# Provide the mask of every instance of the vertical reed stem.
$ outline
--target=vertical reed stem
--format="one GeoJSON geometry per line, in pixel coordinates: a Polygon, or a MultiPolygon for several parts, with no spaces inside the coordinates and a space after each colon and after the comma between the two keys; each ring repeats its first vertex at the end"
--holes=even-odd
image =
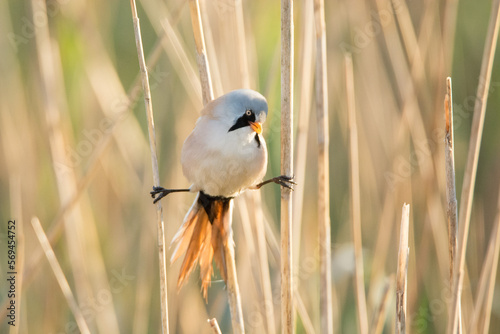
{"type": "Polygon", "coordinates": [[[379,305],[375,311],[372,320],[372,324],[370,333],[377,334],[381,334],[383,330],[386,314],[386,310],[388,305],[390,301],[391,292],[393,288],[394,282],[394,277],[393,275],[386,280],[382,294],[382,297],[379,305]]]}
{"type": "Polygon", "coordinates": [[[329,133],[328,110],[328,94],[325,23],[324,10],[324,0],[314,0],[314,11],[316,31],[316,96],[318,143],[318,215],[320,259],[320,317],[321,333],[333,333],[333,328],[332,285],[331,270],[331,228],[329,202],[329,133]]]}
{"type": "MultiPolygon", "coordinates": [[[[158,165],[158,161],[156,151],[156,145],[153,112],[148,74],[143,50],[139,19],[137,15],[137,10],[135,0],[130,0],[131,6],[135,37],[142,80],[142,84],[144,93],[145,109],[148,122],[148,129],[152,163],[154,185],[159,187],[160,183],[158,165]]],[[[160,285],[161,317],[162,321],[162,333],[169,334],[168,323],[167,281],[166,266],[165,237],[163,215],[161,203],[157,201],[157,225],[159,261],[160,285]]]]}
{"type": "MultiPolygon", "coordinates": [[[[293,0],[282,0],[281,3],[281,175],[293,176],[293,139],[292,135],[293,117],[293,16],[293,0]]],[[[282,333],[293,333],[294,329],[293,313],[292,268],[291,236],[292,208],[292,201],[291,190],[281,186],[281,305],[282,333]]]]}
{"type": "Polygon", "coordinates": [[[195,40],[196,50],[196,58],[200,75],[200,79],[202,88],[203,104],[205,105],[214,98],[211,79],[210,70],[206,50],[203,29],[200,12],[200,9],[198,0],[189,0],[189,4],[193,31],[195,40]]]}
{"type": "MultiPolygon", "coordinates": [[[[492,306],[496,283],[496,276],[498,267],[500,248],[500,191],[498,197],[498,202],[496,218],[495,217],[496,224],[493,230],[492,237],[495,237],[494,246],[494,252],[492,264],[490,274],[488,288],[486,292],[486,300],[484,304],[484,318],[482,322],[483,329],[482,332],[483,334],[487,334],[489,331],[490,322],[492,306]]],[[[479,330],[478,333],[481,333],[479,330]]]]}
{"type": "Polygon", "coordinates": [[[351,211],[352,227],[355,261],[355,286],[359,327],[360,334],[368,334],[368,322],[364,281],[364,269],[362,249],[361,212],[360,203],[359,159],[357,125],[356,116],[354,83],[352,57],[347,53],[345,56],[345,70],[349,126],[350,142],[351,181],[351,211]]]}
{"type": "MultiPolygon", "coordinates": [[[[197,61],[200,74],[200,77],[204,106],[214,98],[210,72],[204,37],[199,4],[198,0],[189,0],[191,18],[197,53],[197,61]]],[[[233,241],[229,240],[224,246],[224,252],[227,263],[227,277],[228,299],[230,309],[233,331],[236,334],[244,333],[244,321],[241,303],[241,298],[238,285],[234,255],[233,241]]],[[[231,205],[231,209],[228,213],[232,221],[233,210],[231,205]]]]}
{"type": "Polygon", "coordinates": [[[456,253],[457,243],[457,204],[455,184],[455,174],[454,151],[453,124],[453,110],[452,87],[451,77],[447,77],[447,91],[445,99],[446,132],[445,141],[445,155],[446,173],[447,199],[448,203],[447,208],[447,214],[449,234],[450,275],[450,282],[452,287],[452,282],[454,270],[453,266],[456,253]]]}
{"type": "Polygon", "coordinates": [[[408,243],[409,220],[410,204],[403,204],[400,232],[400,237],[398,257],[398,262],[396,282],[396,334],[405,333],[406,331],[406,316],[407,294],[407,279],[408,257],[409,252],[408,243]]]}
{"type": "MultiPolygon", "coordinates": [[[[455,262],[457,247],[457,204],[455,182],[454,142],[453,115],[452,81],[449,76],[446,81],[445,112],[445,155],[446,183],[447,209],[446,209],[448,225],[449,256],[450,276],[450,287],[453,287],[453,280],[455,269],[455,262]]],[[[451,314],[451,309],[449,311],[451,314]]]]}
{"type": "Polygon", "coordinates": [[[91,333],[81,310],[73,294],[62,269],[58,261],[47,237],[42,227],[38,218],[34,217],[31,221],[32,226],[43,250],[66,300],[75,318],[78,327],[81,332],[86,334],[91,333]]]}
{"type": "Polygon", "coordinates": [[[467,162],[462,189],[458,226],[460,230],[459,236],[460,236],[458,249],[459,253],[455,265],[453,284],[453,298],[451,316],[448,326],[448,334],[456,334],[459,328],[459,309],[464,272],[466,250],[475,182],[484,121],[493,63],[500,23],[500,0],[495,0],[492,5],[492,9],[485,44],[480,74],[480,80],[477,91],[474,109],[467,162]]]}

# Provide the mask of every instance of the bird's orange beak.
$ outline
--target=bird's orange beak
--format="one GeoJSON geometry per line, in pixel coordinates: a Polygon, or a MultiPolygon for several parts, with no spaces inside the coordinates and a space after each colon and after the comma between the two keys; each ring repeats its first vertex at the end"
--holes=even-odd
{"type": "Polygon", "coordinates": [[[256,133],[261,134],[262,132],[262,127],[261,123],[257,122],[253,122],[249,121],[250,126],[256,133]]]}

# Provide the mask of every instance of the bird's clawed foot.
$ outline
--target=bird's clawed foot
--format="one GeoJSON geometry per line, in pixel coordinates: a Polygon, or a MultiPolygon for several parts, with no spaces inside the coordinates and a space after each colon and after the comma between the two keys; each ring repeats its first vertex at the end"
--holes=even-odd
{"type": "Polygon", "coordinates": [[[191,190],[189,189],[166,189],[162,187],[159,187],[153,186],[153,191],[150,192],[151,196],[154,200],[153,203],[156,203],[164,197],[171,193],[176,192],[188,192],[191,190]],[[156,198],[154,197],[159,194],[160,195],[156,198]]]}
{"type": "Polygon", "coordinates": [[[294,190],[292,185],[296,185],[298,184],[293,181],[294,180],[294,176],[290,176],[283,175],[276,177],[275,177],[260,183],[255,186],[256,189],[259,189],[264,185],[272,182],[280,185],[291,190],[294,190]]]}

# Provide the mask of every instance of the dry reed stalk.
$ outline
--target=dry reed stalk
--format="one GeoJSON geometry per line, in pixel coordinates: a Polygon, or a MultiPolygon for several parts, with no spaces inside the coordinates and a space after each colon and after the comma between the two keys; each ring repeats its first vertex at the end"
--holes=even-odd
{"type": "Polygon", "coordinates": [[[213,333],[216,334],[221,334],[221,330],[220,329],[217,321],[216,318],[211,318],[213,319],[208,319],[207,321],[209,324],[211,328],[213,333]]]}
{"type": "Polygon", "coordinates": [[[224,244],[224,251],[226,259],[227,277],[227,288],[228,298],[230,306],[233,331],[236,334],[245,333],[243,315],[241,303],[241,298],[236,273],[236,269],[234,255],[234,248],[231,241],[224,244]]]}
{"type": "MultiPolygon", "coordinates": [[[[137,334],[146,333],[148,330],[148,321],[151,305],[152,286],[154,286],[153,277],[150,273],[153,272],[153,261],[138,261],[136,272],[137,272],[137,283],[134,302],[135,310],[133,317],[132,328],[132,333],[137,334]]],[[[140,235],[139,250],[139,259],[147,259],[154,251],[154,246],[151,242],[151,237],[149,231],[146,229],[142,229],[140,235]]]]}
{"type": "Polygon", "coordinates": [[[375,292],[373,285],[377,278],[384,275],[384,268],[386,261],[391,238],[391,233],[387,233],[387,231],[393,231],[394,229],[395,204],[393,200],[391,192],[387,191],[384,198],[380,221],[379,225],[379,229],[377,234],[373,261],[371,265],[372,266],[372,270],[370,278],[370,284],[369,289],[370,293],[375,292]]]}
{"type": "MultiPolygon", "coordinates": [[[[281,3],[281,175],[293,176],[293,71],[294,67],[293,38],[293,0],[282,0],[281,3]]],[[[281,311],[282,333],[294,333],[292,277],[292,200],[291,189],[281,187],[281,311]]]]}
{"type": "MultiPolygon", "coordinates": [[[[243,197],[248,201],[248,205],[243,206],[244,211],[247,216],[252,218],[252,225],[255,229],[255,239],[257,242],[256,248],[260,278],[255,282],[260,282],[261,286],[262,297],[258,301],[263,307],[263,314],[266,323],[267,333],[275,333],[276,327],[274,316],[274,311],[271,279],[269,271],[269,266],[263,221],[264,215],[262,209],[262,201],[261,192],[247,192],[243,197]]],[[[234,0],[234,11],[230,11],[234,16],[234,22],[236,26],[236,32],[237,46],[236,50],[239,66],[238,85],[242,88],[249,88],[255,80],[251,80],[249,64],[247,53],[246,41],[249,37],[245,32],[245,28],[242,1],[234,0]]],[[[221,73],[217,73],[219,79],[221,73]]]]}
{"type": "Polygon", "coordinates": [[[242,81],[242,85],[241,88],[250,88],[250,81],[248,60],[247,56],[246,47],[246,43],[244,21],[243,8],[241,0],[234,0],[233,5],[234,5],[235,23],[236,27],[237,45],[236,50],[239,63],[239,68],[240,72],[239,76],[242,81]]]}
{"type": "Polygon", "coordinates": [[[178,35],[167,18],[162,21],[162,26],[169,41],[170,41],[170,45],[163,43],[163,48],[170,58],[177,65],[173,67],[178,72],[178,76],[182,81],[186,91],[190,97],[192,101],[199,101],[202,95],[198,77],[197,76],[195,70],[189,61],[187,56],[186,47],[179,38],[178,35]]]}
{"type": "Polygon", "coordinates": [[[456,238],[457,212],[457,205],[455,183],[455,174],[454,151],[453,109],[452,88],[452,82],[449,76],[446,81],[447,92],[445,99],[445,118],[446,122],[445,125],[446,129],[445,144],[446,174],[447,198],[448,204],[447,209],[447,213],[449,233],[450,267],[450,281],[453,276],[453,265],[456,252],[457,242],[456,238]]]}
{"type": "MultiPolygon", "coordinates": [[[[301,297],[300,293],[297,290],[294,294],[294,306],[297,310],[300,318],[305,329],[307,334],[314,334],[315,332],[313,324],[301,297]]],[[[266,220],[265,228],[266,228],[265,232],[267,241],[268,241],[272,256],[277,261],[280,257],[280,246],[278,243],[275,231],[273,230],[271,225],[266,220]]]]}
{"type": "Polygon", "coordinates": [[[498,197],[498,202],[496,218],[495,217],[496,224],[493,232],[491,234],[495,236],[494,249],[494,254],[490,271],[489,284],[488,288],[486,292],[486,301],[484,305],[483,317],[481,323],[483,327],[481,332],[479,329],[478,332],[479,333],[487,334],[489,331],[490,321],[493,299],[495,291],[496,283],[496,277],[498,266],[500,251],[500,191],[498,197]]]}
{"type": "MultiPolygon", "coordinates": [[[[491,272],[492,267],[496,265],[493,262],[495,255],[495,247],[497,242],[498,224],[495,225],[491,234],[489,243],[487,251],[483,263],[479,280],[478,286],[476,290],[476,298],[474,304],[474,308],[473,312],[468,328],[468,333],[480,333],[479,326],[480,323],[484,324],[480,319],[481,315],[485,314],[481,312],[485,304],[485,300],[487,297],[486,292],[489,287],[489,280],[492,273],[491,272]]],[[[495,270],[495,276],[496,274],[496,268],[495,270]]]]}
{"type": "Polygon", "coordinates": [[[269,265],[266,240],[264,224],[264,216],[262,211],[261,194],[256,192],[251,194],[253,196],[248,196],[251,200],[251,205],[253,208],[255,233],[257,241],[257,251],[259,262],[260,282],[261,280],[264,304],[264,309],[268,333],[276,333],[276,326],[274,316],[274,307],[271,280],[269,269],[269,265]]]}
{"type": "MultiPolygon", "coordinates": [[[[59,109],[56,103],[57,89],[56,74],[53,47],[51,44],[50,33],[46,24],[42,26],[37,26],[36,37],[38,60],[42,79],[43,99],[43,108],[45,112],[51,155],[53,163],[61,206],[64,206],[68,200],[73,197],[74,191],[73,187],[74,183],[74,177],[73,170],[70,170],[66,173],[59,173],[56,166],[60,161],[67,162],[64,150],[65,142],[61,128],[61,117],[59,109]]],[[[82,275],[76,275],[77,271],[76,267],[83,268],[82,259],[78,250],[74,248],[76,235],[75,228],[75,222],[69,222],[65,219],[65,224],[69,230],[66,235],[68,239],[68,245],[71,262],[75,271],[75,282],[77,293],[83,297],[86,295],[82,275]]],[[[45,8],[45,2],[38,0],[32,0],[32,8],[45,8]]],[[[79,207],[75,208],[76,214],[71,215],[68,220],[77,219],[80,215],[79,207]]]]}
{"type": "Polygon", "coordinates": [[[392,289],[394,284],[394,277],[392,274],[386,281],[383,289],[382,296],[380,303],[373,315],[371,329],[371,334],[378,334],[382,333],[384,326],[385,319],[387,307],[389,303],[392,289]]]}
{"type": "MultiPolygon", "coordinates": [[[[249,206],[255,207],[255,204],[251,201],[253,200],[252,196],[245,196],[245,199],[238,201],[237,207],[239,214],[243,231],[248,262],[250,265],[250,269],[255,288],[256,288],[255,298],[255,302],[258,306],[261,318],[263,319],[267,319],[266,303],[272,303],[272,299],[268,299],[264,291],[264,287],[257,284],[259,282],[263,283],[263,272],[262,261],[259,253],[257,252],[261,245],[258,245],[252,229],[253,225],[252,223],[257,222],[255,215],[251,216],[251,210],[249,210],[249,206]]],[[[264,332],[265,324],[260,327],[254,326],[250,331],[255,331],[264,332]]],[[[265,264],[265,269],[267,269],[267,260],[265,264]]]]}
{"type": "Polygon", "coordinates": [[[297,291],[294,295],[294,306],[298,311],[300,317],[306,334],[313,334],[315,333],[314,326],[308,314],[300,293],[297,291]]]}
{"type": "MultiPolygon", "coordinates": [[[[307,183],[306,178],[306,171],[309,135],[310,114],[312,108],[311,104],[313,87],[314,63],[313,52],[315,48],[314,31],[314,7],[312,2],[305,0],[303,3],[304,9],[302,14],[304,23],[299,26],[302,28],[301,38],[299,42],[303,47],[300,48],[301,54],[299,54],[299,69],[298,82],[300,82],[300,103],[298,111],[298,118],[296,132],[296,152],[294,160],[294,168],[295,178],[305,185],[307,183]]],[[[294,246],[292,252],[293,264],[294,268],[298,268],[300,260],[300,249],[303,236],[302,229],[305,186],[295,188],[293,199],[292,243],[294,246]]],[[[303,317],[305,309],[304,305],[297,302],[295,306],[303,323],[307,333],[313,333],[314,331],[312,324],[306,324],[306,320],[303,317]]],[[[300,281],[297,281],[297,289],[300,289],[300,281]]]]}
{"type": "Polygon", "coordinates": [[[351,174],[351,207],[352,231],[354,247],[355,263],[355,285],[358,319],[359,329],[361,334],[368,334],[368,321],[364,281],[364,270],[362,248],[361,212],[360,203],[360,191],[359,168],[358,137],[356,116],[354,83],[352,57],[347,53],[344,58],[345,64],[345,73],[349,130],[351,174]]]}
{"type": "MultiPolygon", "coordinates": [[[[206,50],[203,32],[203,28],[200,14],[199,3],[197,0],[189,0],[191,18],[197,53],[197,61],[199,69],[203,100],[203,104],[205,105],[214,98],[213,93],[210,71],[206,50]]],[[[234,261],[234,251],[232,242],[227,242],[224,246],[224,250],[227,268],[227,278],[228,298],[230,309],[233,331],[235,333],[244,333],[244,322],[238,283],[237,279],[235,262],[234,261]]],[[[232,215],[232,209],[228,214],[232,215]]]]}
{"type": "MultiPolygon", "coordinates": [[[[68,243],[71,257],[71,264],[78,273],[72,276],[75,278],[77,295],[82,300],[87,300],[93,296],[92,288],[110,290],[109,281],[106,273],[104,261],[98,239],[97,230],[94,219],[88,210],[81,210],[89,206],[87,197],[83,197],[83,201],[70,210],[65,218],[66,226],[66,238],[73,240],[68,243]],[[85,259],[93,259],[90,267],[85,259]],[[78,243],[84,247],[77,247],[78,243]]],[[[83,189],[77,183],[76,174],[68,154],[62,151],[57,137],[62,138],[61,142],[64,144],[64,136],[58,135],[59,127],[65,128],[66,124],[56,119],[50,129],[49,138],[56,138],[51,143],[51,149],[61,201],[61,207],[73,207],[67,204],[82,193],[83,189]],[[63,184],[62,188],[59,183],[63,184]]],[[[61,61],[58,57],[60,53],[56,42],[51,42],[53,50],[49,52],[50,56],[44,58],[43,65],[48,68],[42,71],[45,78],[45,85],[51,95],[65,97],[61,61]]],[[[86,70],[90,67],[96,68],[96,56],[101,57],[103,53],[93,52],[104,48],[102,42],[99,38],[99,33],[92,34],[88,28],[94,26],[88,23],[88,16],[80,17],[80,11],[76,21],[84,22],[80,30],[87,41],[93,44],[91,57],[84,56],[86,70]]],[[[96,323],[100,331],[104,331],[108,333],[119,333],[118,323],[112,302],[105,305],[102,311],[96,314],[96,323]]],[[[107,74],[111,73],[116,74],[110,60],[106,62],[109,58],[106,53],[104,57],[99,59],[99,64],[104,65],[100,69],[101,82],[107,82],[109,86],[100,86],[96,91],[99,102],[103,101],[102,96],[116,96],[116,94],[106,94],[107,90],[102,87],[112,87],[116,85],[118,75],[108,77],[107,74]]],[[[40,38],[40,45],[46,44],[46,33],[48,25],[40,25],[39,29],[43,32],[40,38]]],[[[118,145],[126,158],[130,150],[124,149],[123,135],[117,138],[118,145]]],[[[93,151],[93,158],[100,153],[97,146],[93,151]]],[[[138,124],[135,132],[142,135],[138,124]]],[[[36,6],[37,15],[46,11],[37,11],[41,7],[36,6]]],[[[64,101],[61,110],[66,110],[64,101]]],[[[109,103],[103,111],[107,112],[109,103]]],[[[59,112],[56,104],[52,104],[55,108],[59,112]]],[[[50,100],[58,100],[54,96],[50,100]]],[[[34,257],[39,257],[39,253],[34,257]]],[[[100,148],[104,147],[99,144],[100,148]]]]}
{"type": "Polygon", "coordinates": [[[196,58],[200,75],[201,86],[202,88],[203,105],[205,105],[214,98],[208,60],[206,52],[203,29],[200,12],[198,0],[189,0],[190,13],[191,17],[194,36],[196,48],[196,58]]]}
{"type": "Polygon", "coordinates": [[[410,205],[405,203],[403,206],[400,233],[400,238],[398,256],[398,262],[396,282],[396,333],[398,334],[406,332],[406,315],[407,293],[407,279],[408,257],[409,252],[408,243],[409,219],[410,205]]]}
{"type": "Polygon", "coordinates": [[[411,72],[412,75],[415,79],[417,85],[421,86],[425,81],[425,69],[421,50],[419,46],[418,40],[406,2],[400,2],[396,0],[392,0],[392,5],[396,8],[395,13],[405,50],[410,62],[411,72]]]}
{"type": "Polygon", "coordinates": [[[448,324],[448,334],[452,334],[457,333],[459,326],[459,309],[465,265],[465,259],[473,197],[478,161],[485,115],[495,51],[497,43],[500,20],[500,0],[493,1],[489,25],[484,48],[478,87],[476,97],[472,122],[468,154],[462,189],[458,224],[459,228],[459,240],[458,249],[459,253],[456,260],[453,283],[453,294],[452,311],[450,314],[450,320],[448,324]]]}
{"type": "MultiPolygon", "coordinates": [[[[151,152],[154,186],[160,186],[160,182],[158,166],[158,161],[156,151],[156,144],[153,112],[148,74],[143,50],[139,19],[137,16],[137,10],[135,0],[130,0],[131,6],[136,45],[138,54],[139,64],[142,76],[142,84],[144,93],[145,109],[147,115],[148,125],[149,140],[151,152]]],[[[161,203],[159,201],[156,206],[157,216],[157,231],[159,262],[160,284],[160,292],[162,333],[169,334],[168,321],[167,280],[166,265],[165,237],[163,215],[161,203]]]]}
{"type": "MultiPolygon", "coordinates": [[[[43,106],[48,132],[50,150],[61,208],[64,207],[69,200],[74,197],[77,190],[77,183],[74,169],[68,168],[71,164],[66,153],[66,139],[63,133],[63,125],[60,108],[57,101],[61,101],[64,109],[66,100],[58,98],[65,96],[62,76],[60,54],[57,43],[50,38],[49,24],[42,24],[35,27],[35,37],[38,60],[41,76],[41,86],[43,94],[43,106]]],[[[97,252],[86,255],[90,258],[96,254],[96,265],[92,267],[87,266],[85,253],[94,251],[96,243],[95,223],[91,217],[84,217],[87,213],[81,209],[83,205],[76,204],[65,218],[65,234],[67,241],[70,264],[73,274],[77,297],[81,300],[87,300],[93,296],[92,283],[109,288],[109,281],[106,277],[101,253],[97,247],[97,252]],[[90,277],[94,278],[91,283],[90,277]]],[[[118,325],[112,302],[108,303],[100,313],[96,314],[96,323],[99,330],[109,333],[118,333],[118,325]]],[[[32,8],[34,16],[44,15],[47,23],[48,21],[46,3],[40,0],[32,0],[32,8]]]]}
{"type": "MultiPolygon", "coordinates": [[[[313,36],[314,22],[314,16],[313,5],[310,1],[304,0],[304,6],[303,16],[304,24],[299,26],[303,29],[299,43],[303,46],[300,49],[302,53],[300,59],[298,82],[300,82],[300,101],[296,133],[296,152],[294,162],[294,166],[295,178],[305,184],[306,167],[307,157],[307,148],[308,142],[312,92],[313,86],[312,81],[314,72],[313,69],[313,52],[315,46],[313,36]]],[[[302,215],[304,200],[304,187],[300,186],[294,190],[293,205],[293,251],[294,267],[298,267],[302,232],[302,215]]]]}
{"type": "Polygon", "coordinates": [[[31,221],[32,226],[37,237],[54,274],[68,304],[75,318],[79,330],[83,333],[90,333],[90,331],[83,315],[74,297],[63,271],[47,238],[45,234],[38,218],[34,217],[31,221]]]}
{"type": "Polygon", "coordinates": [[[315,74],[317,127],[318,137],[318,215],[319,235],[320,289],[320,321],[322,333],[333,333],[333,320],[331,262],[331,232],[330,209],[329,204],[330,200],[329,183],[329,140],[328,95],[326,39],[324,4],[324,0],[314,0],[314,12],[316,32],[316,70],[315,74]]]}
{"type": "Polygon", "coordinates": [[[446,179],[446,187],[447,207],[446,211],[448,226],[449,267],[450,281],[450,286],[453,286],[454,269],[457,246],[457,204],[455,182],[454,142],[453,115],[452,81],[449,76],[446,81],[446,94],[444,103],[445,109],[445,157],[446,179]]]}
{"type": "MultiPolygon", "coordinates": [[[[55,243],[59,238],[64,228],[64,220],[66,216],[74,207],[78,202],[85,191],[96,174],[99,165],[98,163],[111,142],[112,135],[115,128],[120,123],[120,119],[111,125],[111,129],[104,134],[102,139],[97,145],[84,170],[84,173],[77,184],[75,194],[61,206],[51,223],[50,228],[47,234],[48,239],[51,244],[55,243]]],[[[23,284],[28,285],[32,282],[39,270],[38,264],[42,255],[41,251],[30,255],[31,260],[24,270],[23,275],[25,279],[23,284]]],[[[132,110],[136,102],[138,94],[136,92],[139,87],[141,78],[139,73],[127,94],[127,98],[130,102],[128,108],[132,110]]],[[[158,44],[154,49],[146,63],[151,67],[155,65],[159,58],[161,48],[158,44]]],[[[2,306],[2,310],[7,308],[2,306]]],[[[2,316],[1,311],[0,316],[2,316]]]]}
{"type": "MultiPolygon", "coordinates": [[[[390,59],[390,64],[393,69],[397,83],[398,92],[399,96],[403,102],[402,110],[403,118],[402,123],[412,125],[405,127],[402,126],[398,136],[396,136],[396,142],[403,142],[400,138],[406,135],[406,129],[410,130],[411,136],[414,142],[418,142],[423,140],[427,140],[425,126],[417,99],[417,92],[406,57],[400,38],[393,38],[398,35],[397,25],[393,24],[382,24],[382,30],[384,39],[387,49],[387,53],[390,59]]],[[[429,179],[433,174],[431,164],[424,164],[423,159],[417,161],[425,179],[429,179]]],[[[379,12],[385,11],[386,2],[383,0],[376,0],[375,2],[379,12]]],[[[431,155],[427,149],[423,149],[423,153],[427,155],[431,155]]]]}
{"type": "MultiPolygon", "coordinates": [[[[159,22],[161,25],[152,24],[158,36],[162,36],[158,41],[162,49],[172,63],[172,67],[177,74],[180,81],[184,87],[185,91],[194,105],[201,106],[201,99],[202,95],[199,78],[196,69],[193,65],[188,53],[188,48],[180,37],[176,26],[179,18],[178,12],[185,6],[180,4],[178,9],[173,11],[174,15],[168,10],[165,3],[156,1],[141,1],[150,23],[159,22]]],[[[146,63],[149,65],[149,61],[146,63]]]]}

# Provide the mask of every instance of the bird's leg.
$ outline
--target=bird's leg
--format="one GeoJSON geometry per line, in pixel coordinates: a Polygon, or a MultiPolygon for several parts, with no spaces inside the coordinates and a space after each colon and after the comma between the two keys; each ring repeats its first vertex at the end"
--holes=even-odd
{"type": "Polygon", "coordinates": [[[150,192],[152,198],[154,198],[153,204],[154,203],[156,203],[164,197],[171,193],[178,192],[188,192],[191,190],[189,189],[166,189],[162,187],[159,187],[153,186],[153,191],[150,192]],[[154,197],[158,194],[161,194],[156,198],[154,197]]]}
{"type": "Polygon", "coordinates": [[[267,184],[273,182],[282,186],[289,189],[293,190],[293,185],[297,184],[293,181],[294,177],[292,176],[280,175],[282,176],[275,177],[268,180],[262,182],[254,186],[254,189],[260,189],[262,186],[267,184]]]}

